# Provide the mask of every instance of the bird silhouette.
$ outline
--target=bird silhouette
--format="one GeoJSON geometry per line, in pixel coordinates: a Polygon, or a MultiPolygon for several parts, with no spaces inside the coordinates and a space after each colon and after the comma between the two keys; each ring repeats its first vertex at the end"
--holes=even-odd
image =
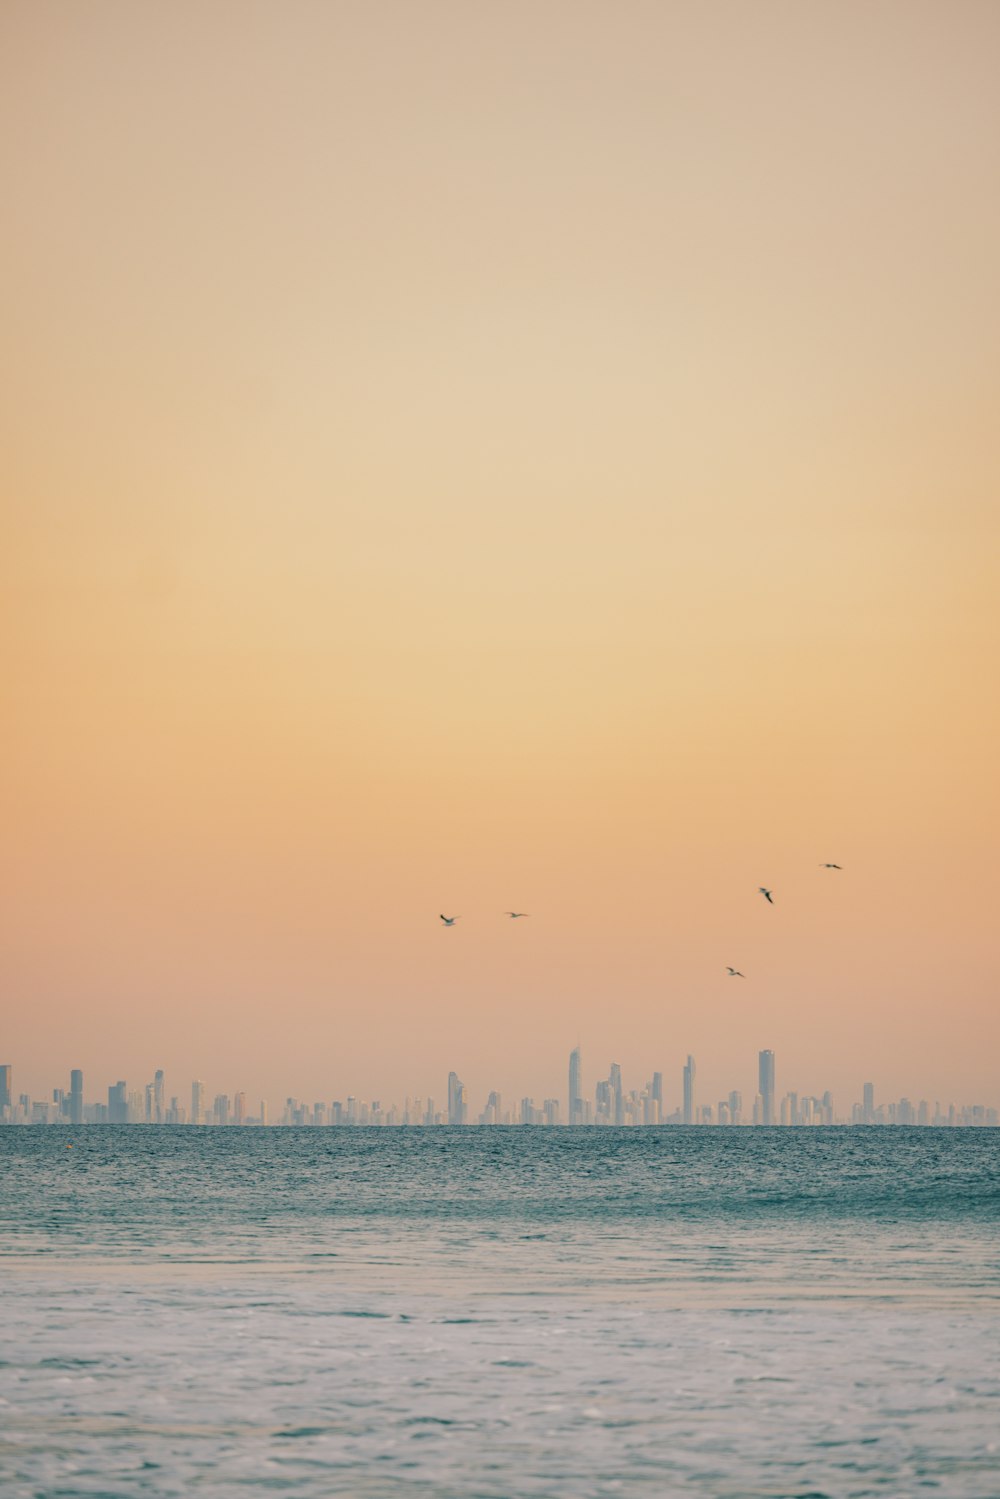
{"type": "Polygon", "coordinates": [[[518,911],[508,911],[503,914],[512,919],[517,919],[528,916],[531,914],[518,911]]]}
{"type": "Polygon", "coordinates": [[[764,896],[768,903],[773,904],[773,899],[772,892],[768,889],[764,887],[758,887],[760,893],[764,896]]]}
{"type": "Polygon", "coordinates": [[[823,863],[820,867],[827,869],[840,870],[843,868],[839,864],[833,863],[823,863]]]}
{"type": "Polygon", "coordinates": [[[444,924],[445,926],[450,927],[454,925],[458,918],[457,916],[449,917],[439,913],[440,915],[440,919],[444,924]]]}
{"type": "Polygon", "coordinates": [[[727,965],[727,972],[728,976],[731,976],[745,978],[745,975],[732,967],[727,965]]]}

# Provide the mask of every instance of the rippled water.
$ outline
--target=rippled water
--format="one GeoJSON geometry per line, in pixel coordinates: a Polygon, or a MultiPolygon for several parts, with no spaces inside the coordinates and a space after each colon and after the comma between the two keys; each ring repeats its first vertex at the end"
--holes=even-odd
{"type": "Polygon", "coordinates": [[[950,1499],[998,1499],[1000,1475],[1000,1132],[987,1130],[196,1130],[146,1128],[0,1129],[0,1478],[3,1494],[34,1499],[154,1495],[432,1496],[436,1499],[696,1495],[705,1499],[940,1494],[950,1499]]]}

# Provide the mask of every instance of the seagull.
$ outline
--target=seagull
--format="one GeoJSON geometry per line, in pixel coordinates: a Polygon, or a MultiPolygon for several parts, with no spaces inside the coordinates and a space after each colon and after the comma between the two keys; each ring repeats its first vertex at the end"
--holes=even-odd
{"type": "Polygon", "coordinates": [[[745,978],[745,975],[732,967],[727,965],[727,972],[728,976],[731,976],[745,978]]]}
{"type": "Polygon", "coordinates": [[[826,869],[840,870],[843,868],[839,864],[833,863],[824,863],[819,866],[826,869]]]}
{"type": "Polygon", "coordinates": [[[764,896],[768,903],[773,904],[773,897],[771,891],[764,887],[758,887],[760,893],[764,896]]]}
{"type": "Polygon", "coordinates": [[[518,911],[508,911],[503,914],[512,919],[519,919],[519,918],[528,916],[531,914],[518,911]]]}
{"type": "Polygon", "coordinates": [[[440,919],[444,924],[445,926],[450,927],[454,925],[458,918],[457,916],[449,917],[439,913],[440,915],[440,919]]]}

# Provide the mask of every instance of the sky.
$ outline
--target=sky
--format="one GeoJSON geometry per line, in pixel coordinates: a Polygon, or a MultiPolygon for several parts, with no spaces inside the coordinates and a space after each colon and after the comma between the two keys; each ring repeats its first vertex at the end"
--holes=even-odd
{"type": "Polygon", "coordinates": [[[162,1068],[182,1100],[190,1080],[270,1098],[443,1096],[453,1067],[479,1110],[487,1092],[565,1098],[567,1052],[583,1046],[586,1090],[618,1060],[631,1087],[663,1069],[671,1108],[687,1052],[698,1057],[700,1102],[754,1089],[758,1048],[776,1050],[778,1091],[833,1092],[844,1109],[870,1077],[883,1095],[1000,1102],[997,943],[1000,385],[1000,8],[990,3],[609,0],[133,3],[7,0],[0,13],[0,289],[4,332],[0,371],[0,1051],[21,1090],[41,1096],[82,1065],[89,1097],[162,1068]]]}

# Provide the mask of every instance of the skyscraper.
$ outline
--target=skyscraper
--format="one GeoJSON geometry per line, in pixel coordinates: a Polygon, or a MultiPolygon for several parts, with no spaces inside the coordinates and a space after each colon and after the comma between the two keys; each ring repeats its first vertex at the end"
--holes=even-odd
{"type": "Polygon", "coordinates": [[[12,1080],[12,1065],[3,1063],[0,1067],[0,1120],[7,1119],[12,1111],[13,1105],[12,1080]]]}
{"type": "Polygon", "coordinates": [[[870,1081],[863,1085],[862,1123],[869,1125],[875,1122],[874,1094],[874,1086],[870,1081]]]}
{"type": "Polygon", "coordinates": [[[123,1124],[128,1122],[128,1109],[127,1086],[125,1081],[121,1080],[108,1087],[108,1123],[113,1124],[123,1124]]]}
{"type": "Polygon", "coordinates": [[[774,1125],[775,1060],[773,1050],[761,1050],[759,1054],[759,1092],[762,1102],[762,1125],[774,1125]]]}
{"type": "Polygon", "coordinates": [[[695,1123],[695,1080],[696,1070],[694,1058],[689,1053],[683,1072],[683,1124],[688,1125],[695,1123]]]}
{"type": "Polygon", "coordinates": [[[204,1118],[204,1085],[202,1081],[194,1080],[191,1086],[191,1123],[195,1125],[202,1125],[204,1118]]]}
{"type": "Polygon", "coordinates": [[[72,1069],[71,1074],[71,1082],[69,1106],[69,1117],[72,1124],[79,1125],[83,1123],[83,1074],[81,1069],[72,1069]]]}
{"type": "Polygon", "coordinates": [[[582,1072],[582,1060],[580,1047],[576,1047],[570,1054],[569,1065],[568,1118],[569,1125],[578,1125],[583,1123],[582,1072]]]}
{"type": "Polygon", "coordinates": [[[620,1064],[612,1062],[610,1070],[610,1084],[612,1096],[613,1121],[614,1125],[622,1125],[624,1121],[624,1106],[621,1069],[620,1064]]]}
{"type": "Polygon", "coordinates": [[[164,1073],[161,1068],[154,1073],[152,1122],[162,1125],[165,1121],[164,1094],[164,1073]]]}
{"type": "Polygon", "coordinates": [[[453,1125],[461,1125],[466,1123],[467,1115],[467,1108],[464,1086],[459,1079],[456,1073],[451,1071],[448,1078],[448,1124],[453,1125]]]}

